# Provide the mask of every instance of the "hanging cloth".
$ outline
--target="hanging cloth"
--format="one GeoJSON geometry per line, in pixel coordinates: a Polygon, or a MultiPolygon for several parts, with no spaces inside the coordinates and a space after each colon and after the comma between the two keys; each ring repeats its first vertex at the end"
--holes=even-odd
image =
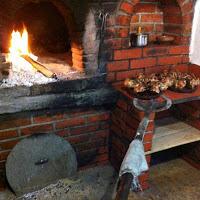
{"type": "Polygon", "coordinates": [[[190,48],[190,62],[192,63],[200,66],[200,0],[197,0],[196,3],[194,13],[193,23],[192,28],[192,32],[190,48]]]}

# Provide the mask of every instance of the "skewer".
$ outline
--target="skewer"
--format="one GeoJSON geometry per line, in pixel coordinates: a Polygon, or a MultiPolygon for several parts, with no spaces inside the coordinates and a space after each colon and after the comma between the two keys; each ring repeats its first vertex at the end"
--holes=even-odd
{"type": "Polygon", "coordinates": [[[57,78],[56,74],[47,69],[45,66],[38,62],[34,60],[29,56],[27,55],[21,55],[22,59],[23,58],[28,62],[38,71],[44,75],[49,78],[53,78],[57,79],[57,78]]]}

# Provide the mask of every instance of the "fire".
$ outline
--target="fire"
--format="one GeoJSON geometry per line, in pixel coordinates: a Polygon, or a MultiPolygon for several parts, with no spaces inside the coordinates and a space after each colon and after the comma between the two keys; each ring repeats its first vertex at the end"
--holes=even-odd
{"type": "Polygon", "coordinates": [[[30,55],[28,44],[28,32],[26,28],[25,27],[22,33],[22,34],[18,31],[13,31],[11,37],[11,45],[9,51],[10,49],[10,54],[15,55],[19,55],[17,56],[24,55],[30,55]]]}
{"type": "Polygon", "coordinates": [[[10,43],[9,54],[7,58],[7,61],[11,62],[13,66],[14,67],[12,67],[14,71],[26,70],[31,71],[33,70],[33,67],[26,61],[20,56],[25,55],[27,55],[31,57],[32,59],[36,61],[38,57],[32,54],[29,47],[29,41],[28,32],[26,28],[24,28],[22,32],[17,31],[13,31],[11,35],[11,39],[10,43]]]}

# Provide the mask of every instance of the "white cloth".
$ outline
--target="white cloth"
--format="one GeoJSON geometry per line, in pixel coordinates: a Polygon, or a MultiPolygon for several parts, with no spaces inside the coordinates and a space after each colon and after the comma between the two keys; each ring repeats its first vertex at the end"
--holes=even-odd
{"type": "Polygon", "coordinates": [[[197,0],[196,2],[194,14],[192,29],[191,43],[190,46],[190,62],[192,63],[200,66],[200,0],[197,0]]]}
{"type": "Polygon", "coordinates": [[[137,178],[143,172],[147,171],[148,169],[148,165],[146,161],[143,144],[142,142],[136,139],[132,141],[122,163],[121,166],[119,174],[119,177],[126,173],[131,173],[133,176],[134,177],[133,182],[132,189],[134,189],[138,187],[138,183],[137,178]]]}

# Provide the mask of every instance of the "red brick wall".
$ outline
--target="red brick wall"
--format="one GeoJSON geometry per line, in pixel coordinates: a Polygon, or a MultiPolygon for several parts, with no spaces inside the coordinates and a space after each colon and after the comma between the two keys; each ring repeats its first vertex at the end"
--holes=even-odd
{"type": "MultiPolygon", "coordinates": [[[[121,94],[116,107],[111,114],[111,120],[110,143],[111,144],[110,151],[110,159],[113,166],[118,170],[127,150],[131,141],[134,139],[138,127],[140,122],[144,115],[144,113],[139,111],[133,107],[132,99],[121,94]]],[[[144,138],[144,143],[143,141],[145,152],[152,150],[151,149],[154,130],[154,120],[163,118],[171,116],[175,116],[180,117],[181,115],[181,120],[184,120],[192,126],[200,130],[200,100],[198,101],[193,101],[185,103],[174,105],[172,109],[161,112],[155,114],[153,113],[151,117],[151,120],[144,138]]],[[[199,158],[200,143],[198,143],[187,145],[187,149],[185,155],[185,159],[193,165],[199,169],[200,169],[199,158]]],[[[149,186],[149,172],[145,172],[145,173],[141,175],[139,179],[141,185],[143,189],[147,189],[149,186]]],[[[179,70],[187,70],[192,73],[194,73],[198,76],[200,76],[200,67],[195,65],[187,66],[189,65],[181,66],[179,70]]],[[[179,51],[180,53],[184,51],[184,48],[178,47],[174,49],[170,47],[170,52],[173,53],[179,51]]],[[[151,155],[147,155],[146,158],[149,165],[151,160],[151,155]]],[[[160,47],[160,54],[164,53],[160,47]]],[[[152,50],[153,54],[155,52],[152,50]]],[[[150,54],[151,52],[146,54],[150,54]]],[[[123,61],[124,63],[127,61],[123,61]]]]}
{"type": "Polygon", "coordinates": [[[148,73],[161,71],[164,69],[174,69],[187,70],[189,62],[188,54],[189,44],[193,14],[193,0],[162,1],[162,2],[155,0],[154,1],[150,0],[131,0],[133,1],[122,0],[116,12],[116,15],[110,16],[108,20],[106,38],[105,42],[106,48],[110,49],[110,54],[109,61],[107,65],[107,81],[113,84],[121,83],[125,78],[132,77],[141,72],[148,73]],[[151,41],[155,40],[156,35],[164,33],[175,36],[176,39],[173,45],[152,45],[142,48],[129,48],[129,34],[139,22],[146,28],[147,32],[151,33],[151,41]]]}
{"type": "Polygon", "coordinates": [[[106,110],[98,109],[74,109],[76,110],[64,111],[66,112],[60,111],[53,113],[31,114],[27,114],[23,116],[19,115],[5,116],[0,116],[0,169],[4,168],[5,162],[8,155],[15,145],[22,139],[32,134],[43,133],[55,133],[60,136],[63,137],[71,143],[76,150],[79,164],[79,167],[85,167],[93,165],[104,164],[108,162],[108,146],[109,126],[110,112],[106,110]]]}
{"type": "Polygon", "coordinates": [[[107,66],[108,75],[107,80],[113,83],[119,83],[126,78],[130,78],[136,76],[137,74],[142,72],[147,74],[150,73],[159,72],[165,69],[178,69],[183,70],[187,69],[188,65],[188,46],[166,46],[139,48],[128,49],[118,50],[114,50],[113,61],[109,62],[107,66]]]}
{"type": "Polygon", "coordinates": [[[143,28],[143,32],[148,33],[149,35],[149,41],[151,42],[155,41],[157,36],[162,34],[164,30],[163,21],[163,12],[161,8],[160,7],[159,2],[145,1],[141,1],[141,2],[135,5],[133,9],[133,14],[131,18],[130,27],[130,32],[134,32],[137,31],[137,27],[140,26],[143,28]]]}

